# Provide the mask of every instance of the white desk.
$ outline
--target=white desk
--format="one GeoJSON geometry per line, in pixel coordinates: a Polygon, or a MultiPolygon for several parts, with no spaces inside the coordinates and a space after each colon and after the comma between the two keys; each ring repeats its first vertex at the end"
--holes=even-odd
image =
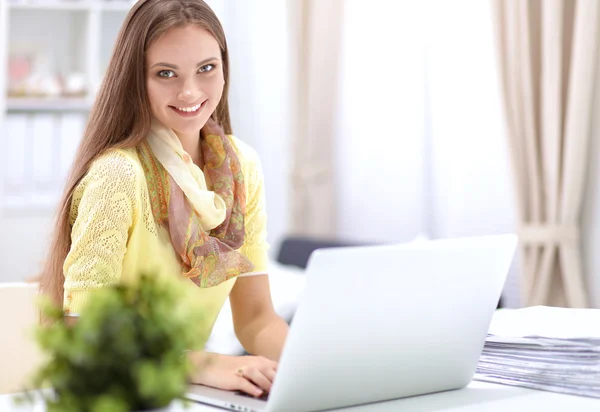
{"type": "MultiPolygon", "coordinates": [[[[508,411],[515,412],[570,410],[579,412],[600,411],[600,399],[587,398],[506,386],[479,382],[472,382],[468,387],[464,389],[385,402],[336,410],[346,412],[394,412],[398,411],[421,412],[435,412],[439,411],[456,412],[504,412],[508,411]]],[[[45,408],[38,406],[14,406],[12,395],[0,395],[0,412],[43,412],[45,408]]],[[[190,408],[185,409],[180,405],[173,406],[168,412],[215,412],[223,410],[198,404],[192,404],[190,408]]]]}

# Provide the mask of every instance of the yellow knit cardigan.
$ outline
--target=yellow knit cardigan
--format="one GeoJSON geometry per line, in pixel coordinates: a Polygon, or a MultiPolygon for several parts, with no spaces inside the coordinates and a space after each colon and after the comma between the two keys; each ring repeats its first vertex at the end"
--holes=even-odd
{"type": "MultiPolygon", "coordinates": [[[[72,243],[63,268],[65,277],[63,306],[66,315],[77,315],[94,291],[120,282],[133,280],[142,273],[151,271],[176,276],[181,276],[181,268],[166,229],[156,224],[153,217],[144,173],[136,149],[110,150],[93,162],[88,172],[75,189],[70,210],[71,236],[72,243]]],[[[240,251],[252,261],[255,267],[253,273],[266,273],[267,267],[266,217],[264,200],[263,177],[260,160],[256,152],[249,146],[233,136],[229,136],[240,161],[245,178],[247,202],[245,224],[245,241],[240,251]]],[[[195,289],[211,328],[224,302],[235,282],[235,278],[211,288],[199,288],[190,281],[190,287],[195,289]]]]}

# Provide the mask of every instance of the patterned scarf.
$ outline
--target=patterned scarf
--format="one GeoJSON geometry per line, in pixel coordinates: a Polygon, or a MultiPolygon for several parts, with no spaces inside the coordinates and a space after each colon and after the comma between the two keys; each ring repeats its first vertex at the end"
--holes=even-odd
{"type": "Polygon", "coordinates": [[[183,148],[175,133],[154,119],[148,137],[137,149],[146,178],[153,215],[156,221],[168,229],[172,244],[180,259],[183,275],[200,287],[212,287],[253,269],[253,264],[243,255],[237,251],[244,242],[244,220],[246,203],[244,178],[239,161],[230,141],[216,122],[210,119],[202,130],[201,147],[205,163],[203,171],[195,165],[183,148]],[[209,190],[208,185],[212,185],[213,190],[209,190]]]}

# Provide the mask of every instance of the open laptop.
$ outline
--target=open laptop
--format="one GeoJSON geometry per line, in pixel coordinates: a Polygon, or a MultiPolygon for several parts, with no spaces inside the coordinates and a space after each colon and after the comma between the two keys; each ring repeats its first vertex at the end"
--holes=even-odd
{"type": "Polygon", "coordinates": [[[306,271],[307,283],[288,335],[272,389],[267,401],[193,384],[189,389],[188,399],[232,410],[248,412],[270,411],[318,411],[461,388],[469,384],[475,371],[493,313],[497,306],[518,240],[513,234],[492,236],[427,241],[398,245],[336,248],[316,250],[311,256],[306,271]]]}

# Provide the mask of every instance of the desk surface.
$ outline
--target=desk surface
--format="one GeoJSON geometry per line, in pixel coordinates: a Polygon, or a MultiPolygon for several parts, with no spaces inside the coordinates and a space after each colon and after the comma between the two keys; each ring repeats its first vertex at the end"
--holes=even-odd
{"type": "MultiPolygon", "coordinates": [[[[579,412],[600,411],[600,399],[580,397],[493,384],[474,381],[465,389],[427,395],[336,410],[346,412],[389,412],[402,410],[413,412],[435,412],[439,411],[454,412],[468,412],[483,411],[488,412],[565,410],[569,409],[579,412]]],[[[0,412],[42,412],[46,409],[41,406],[15,406],[13,402],[14,397],[10,395],[0,395],[0,412]]],[[[186,409],[181,405],[175,405],[168,411],[173,412],[214,412],[223,410],[195,403],[186,409]]]]}

